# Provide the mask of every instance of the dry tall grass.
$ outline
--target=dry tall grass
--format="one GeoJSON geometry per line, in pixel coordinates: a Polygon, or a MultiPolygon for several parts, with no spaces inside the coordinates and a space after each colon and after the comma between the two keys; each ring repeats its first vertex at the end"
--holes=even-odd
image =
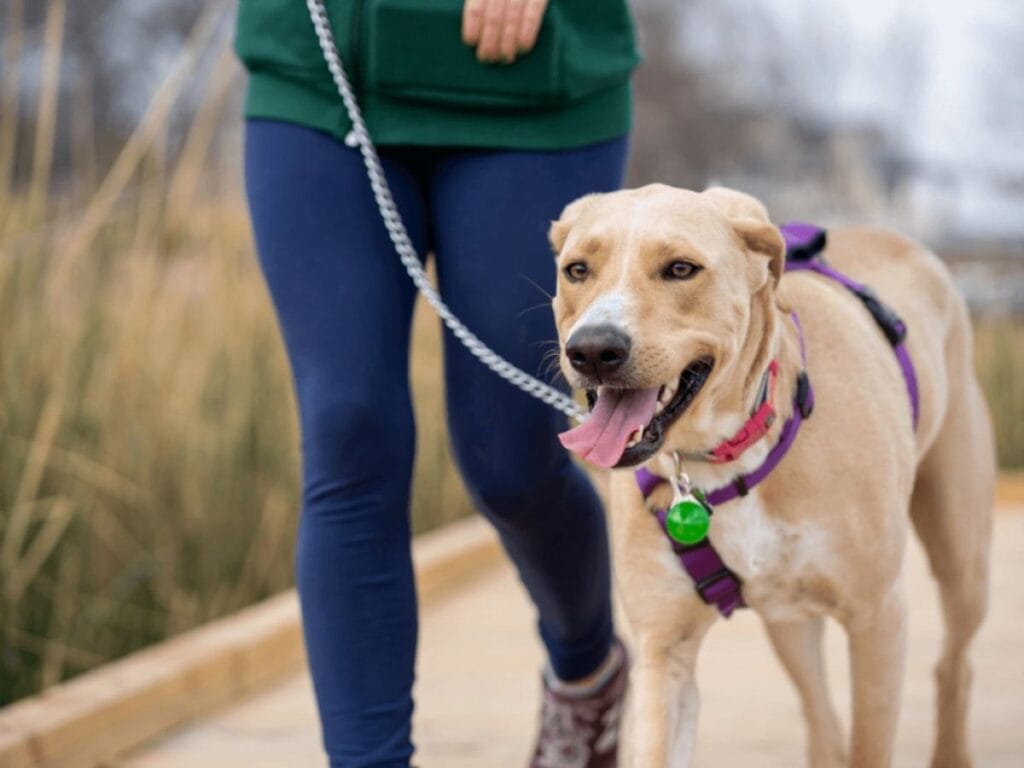
{"type": "MultiPolygon", "coordinates": [[[[228,51],[222,56],[177,162],[168,166],[161,149],[171,108],[225,6],[217,2],[197,24],[190,44],[115,162],[96,186],[49,195],[57,82],[47,79],[39,104],[33,174],[23,188],[0,187],[0,699],[1,704],[290,586],[297,510],[298,450],[290,381],[272,310],[253,252],[236,162],[210,156],[218,122],[238,119],[223,111],[224,97],[241,77],[228,51]]],[[[467,513],[471,510],[448,459],[444,433],[437,322],[420,310],[416,319],[413,367],[420,421],[413,518],[419,530],[467,513]]],[[[59,69],[63,2],[50,2],[45,70],[59,69]]],[[[12,114],[0,120],[0,170],[10,171],[14,146],[12,114]]],[[[10,24],[4,60],[18,43],[17,27],[10,24]]],[[[74,157],[90,158],[90,147],[78,147],[74,157]]],[[[75,128],[74,136],[91,136],[91,128],[75,128]]]]}
{"type": "MultiPolygon", "coordinates": [[[[7,0],[0,91],[0,435],[0,704],[287,587],[291,583],[293,534],[297,515],[297,444],[290,383],[269,300],[254,258],[236,164],[210,152],[218,123],[237,119],[224,111],[225,95],[238,85],[238,71],[227,52],[221,58],[178,160],[169,166],[162,149],[171,109],[226,6],[215,2],[197,23],[189,45],[111,168],[96,174],[88,109],[72,109],[76,184],[58,194],[49,194],[64,1],[50,0],[43,81],[28,184],[8,186],[16,145],[12,108],[18,95],[22,0],[7,0]]],[[[420,308],[415,322],[413,375],[420,417],[413,514],[418,530],[466,513],[470,507],[450,466],[443,427],[437,323],[420,308]]],[[[1024,329],[1008,323],[981,326],[977,358],[995,411],[1003,463],[1024,467],[1024,329]]]]}
{"type": "Polygon", "coordinates": [[[1019,318],[1001,317],[975,320],[976,346],[976,366],[988,401],[995,427],[997,449],[1000,465],[1005,469],[1024,470],[1024,322],[1019,318]]]}

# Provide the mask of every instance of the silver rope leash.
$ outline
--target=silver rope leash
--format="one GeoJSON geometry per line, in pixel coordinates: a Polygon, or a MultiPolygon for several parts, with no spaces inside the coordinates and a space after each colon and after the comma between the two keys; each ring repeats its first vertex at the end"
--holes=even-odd
{"type": "Polygon", "coordinates": [[[425,273],[396,206],[375,147],[371,140],[364,120],[338,53],[323,0],[305,0],[325,60],[344,104],[353,127],[346,143],[353,141],[360,149],[373,194],[389,236],[407,273],[419,291],[445,324],[472,355],[503,379],[575,420],[581,421],[587,414],[572,398],[523,371],[501,357],[464,325],[448,307],[425,273]]]}

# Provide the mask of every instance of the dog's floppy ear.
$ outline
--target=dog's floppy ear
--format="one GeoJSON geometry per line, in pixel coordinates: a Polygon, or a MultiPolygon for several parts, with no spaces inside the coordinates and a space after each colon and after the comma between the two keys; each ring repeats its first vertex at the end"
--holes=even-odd
{"type": "Polygon", "coordinates": [[[552,222],[548,234],[550,243],[556,255],[560,253],[564,245],[569,232],[577,221],[582,211],[600,195],[595,193],[583,196],[568,204],[557,221],[552,222]]]}
{"type": "Polygon", "coordinates": [[[753,196],[723,187],[711,187],[702,194],[724,214],[746,247],[751,251],[766,256],[769,260],[769,268],[776,284],[781,277],[785,266],[785,243],[779,230],[771,223],[765,206],[753,196]]]}

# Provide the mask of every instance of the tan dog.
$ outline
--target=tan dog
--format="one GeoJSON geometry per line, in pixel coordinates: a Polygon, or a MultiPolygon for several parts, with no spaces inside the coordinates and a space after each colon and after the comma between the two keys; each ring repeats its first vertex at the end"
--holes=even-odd
{"type": "MultiPolygon", "coordinates": [[[[892,234],[864,229],[833,229],[825,257],[831,265],[873,288],[908,323],[908,347],[920,380],[920,422],[914,431],[907,390],[891,347],[862,304],[845,289],[814,273],[783,275],[784,243],[760,202],[744,194],[718,188],[696,193],[656,185],[581,199],[569,205],[550,231],[560,273],[555,309],[564,373],[572,384],[630,414],[629,399],[656,389],[660,404],[641,438],[628,427],[609,427],[586,453],[599,465],[645,464],[662,477],[672,476],[671,451],[702,453],[734,433],[747,418],[770,359],[778,360],[778,417],[768,434],[735,462],[719,465],[690,461],[684,467],[699,488],[715,488],[760,465],[792,410],[792,395],[802,362],[790,309],[798,311],[807,342],[807,370],[816,394],[816,408],[781,465],[748,495],[717,508],[709,537],[729,567],[742,578],[744,600],[762,616],[778,657],[799,690],[809,729],[809,757],[811,766],[889,766],[899,714],[906,612],[901,569],[909,521],[922,539],[940,589],[947,633],[938,668],[938,723],[932,766],[970,766],[966,721],[970,676],[967,648],[986,611],[988,555],[995,472],[990,419],[973,371],[972,337],[967,311],[941,261],[918,244],[892,234]],[[836,619],[849,635],[853,695],[852,732],[848,751],[826,690],[821,643],[824,616],[836,619]]],[[[645,503],[630,471],[612,472],[610,521],[617,584],[635,639],[630,709],[624,735],[625,765],[640,768],[689,765],[699,704],[693,671],[701,639],[719,613],[700,599],[649,507],[667,507],[670,492],[665,484],[645,503]]]]}

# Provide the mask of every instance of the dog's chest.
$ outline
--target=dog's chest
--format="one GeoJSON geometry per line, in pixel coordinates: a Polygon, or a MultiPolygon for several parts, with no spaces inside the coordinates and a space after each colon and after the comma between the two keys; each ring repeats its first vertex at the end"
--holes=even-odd
{"type": "Polygon", "coordinates": [[[813,523],[790,522],[768,514],[755,492],[717,511],[714,516],[710,534],[711,540],[725,562],[743,580],[743,593],[746,603],[771,621],[790,620],[828,612],[835,602],[829,574],[829,563],[833,562],[826,530],[813,523]]]}

